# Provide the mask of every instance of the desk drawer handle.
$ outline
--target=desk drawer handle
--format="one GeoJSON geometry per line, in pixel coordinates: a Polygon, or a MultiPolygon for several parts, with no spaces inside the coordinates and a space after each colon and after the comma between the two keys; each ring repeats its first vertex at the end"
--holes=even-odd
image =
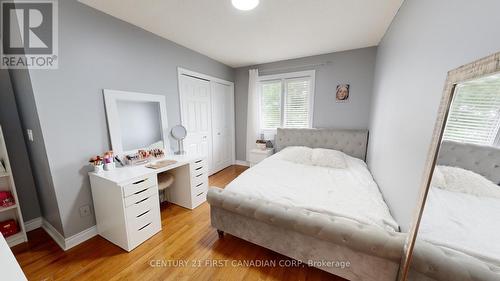
{"type": "Polygon", "coordinates": [[[204,160],[199,160],[194,162],[196,163],[197,164],[203,161],[204,160]]]}
{"type": "Polygon", "coordinates": [[[145,188],[147,189],[144,189],[140,191],[134,193],[134,195],[136,195],[144,192],[148,190],[150,188],[145,188]]]}
{"type": "Polygon", "coordinates": [[[142,179],[144,180],[139,180],[139,181],[132,183],[135,185],[139,184],[146,181],[148,179],[142,179]]]}
{"type": "Polygon", "coordinates": [[[143,213],[136,216],[136,218],[139,218],[143,216],[151,211],[151,209],[143,213]]]}
{"type": "Polygon", "coordinates": [[[139,201],[134,203],[136,205],[137,205],[149,199],[151,197],[146,197],[148,198],[145,198],[139,201]]]}
{"type": "Polygon", "coordinates": [[[203,192],[202,192],[197,195],[195,196],[197,197],[205,193],[203,192]]]}
{"type": "Polygon", "coordinates": [[[142,227],[137,230],[140,231],[149,226],[151,223],[149,223],[147,224],[142,227]]]}
{"type": "Polygon", "coordinates": [[[196,177],[199,177],[203,175],[203,173],[196,175],[196,177]]]}
{"type": "Polygon", "coordinates": [[[197,187],[199,187],[203,185],[203,183],[201,183],[196,186],[197,187]]]}
{"type": "Polygon", "coordinates": [[[194,170],[198,171],[201,170],[203,167],[199,167],[194,170]]]}

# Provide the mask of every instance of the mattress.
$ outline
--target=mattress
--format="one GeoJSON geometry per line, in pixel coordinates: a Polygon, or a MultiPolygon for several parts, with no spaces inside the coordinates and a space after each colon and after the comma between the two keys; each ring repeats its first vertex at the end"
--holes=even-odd
{"type": "Polygon", "coordinates": [[[279,204],[301,208],[310,211],[344,218],[363,223],[374,225],[389,231],[398,231],[399,227],[391,215],[383,198],[366,165],[362,160],[345,155],[347,168],[339,169],[292,162],[280,159],[280,152],[268,158],[247,170],[229,184],[226,189],[239,194],[248,195],[259,198],[279,204]]]}
{"type": "Polygon", "coordinates": [[[427,199],[426,204],[418,233],[418,238],[439,246],[459,251],[493,264],[500,265],[500,223],[500,199],[496,198],[471,195],[466,193],[449,191],[431,186],[427,199]]]}

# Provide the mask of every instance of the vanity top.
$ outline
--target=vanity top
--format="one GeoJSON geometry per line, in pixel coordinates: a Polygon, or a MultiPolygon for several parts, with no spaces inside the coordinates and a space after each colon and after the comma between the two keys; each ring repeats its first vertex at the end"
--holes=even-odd
{"type": "Polygon", "coordinates": [[[186,165],[204,157],[197,155],[168,155],[163,158],[159,158],[152,161],[152,163],[164,160],[175,160],[178,162],[158,169],[147,168],[145,164],[121,167],[116,167],[115,169],[108,171],[103,171],[98,173],[94,172],[89,172],[89,176],[94,177],[99,177],[110,181],[120,185],[131,183],[139,179],[152,175],[176,168],[181,166],[186,165]]]}

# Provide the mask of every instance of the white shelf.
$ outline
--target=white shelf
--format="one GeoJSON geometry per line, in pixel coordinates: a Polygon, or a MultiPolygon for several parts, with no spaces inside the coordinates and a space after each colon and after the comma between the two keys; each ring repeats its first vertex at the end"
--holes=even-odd
{"type": "Polygon", "coordinates": [[[0,125],[0,160],[2,160],[6,171],[0,173],[0,180],[4,183],[6,178],[8,182],[7,185],[8,189],[11,193],[15,203],[15,205],[4,208],[0,208],[0,212],[2,220],[11,218],[15,219],[19,227],[20,232],[11,236],[6,238],[7,244],[11,247],[21,243],[27,241],[27,237],[25,231],[24,222],[20,208],[14,180],[11,173],[11,168],[8,155],[3,132],[0,125]],[[15,212],[15,216],[13,216],[12,212],[15,212]]]}
{"type": "Polygon", "coordinates": [[[25,242],[25,237],[23,232],[21,231],[13,235],[6,238],[5,239],[10,248],[21,243],[25,242]]]}
{"type": "Polygon", "coordinates": [[[14,209],[18,207],[18,205],[16,204],[13,205],[8,207],[0,207],[0,213],[6,211],[14,209]]]}

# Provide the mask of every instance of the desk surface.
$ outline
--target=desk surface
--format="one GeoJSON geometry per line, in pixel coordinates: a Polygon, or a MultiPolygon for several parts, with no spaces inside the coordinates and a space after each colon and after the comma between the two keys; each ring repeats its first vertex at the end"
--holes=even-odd
{"type": "Polygon", "coordinates": [[[170,165],[157,169],[146,168],[146,164],[132,166],[118,167],[110,171],[104,171],[99,173],[91,172],[88,174],[91,176],[95,176],[114,182],[118,184],[127,184],[128,182],[132,182],[137,179],[156,174],[183,166],[203,157],[196,155],[168,155],[165,157],[160,159],[156,159],[151,162],[155,162],[165,160],[176,160],[177,163],[170,165]]]}
{"type": "Polygon", "coordinates": [[[0,233],[0,263],[2,270],[1,275],[3,280],[10,280],[14,281],[23,280],[27,280],[17,261],[12,253],[3,236],[0,233]]]}

